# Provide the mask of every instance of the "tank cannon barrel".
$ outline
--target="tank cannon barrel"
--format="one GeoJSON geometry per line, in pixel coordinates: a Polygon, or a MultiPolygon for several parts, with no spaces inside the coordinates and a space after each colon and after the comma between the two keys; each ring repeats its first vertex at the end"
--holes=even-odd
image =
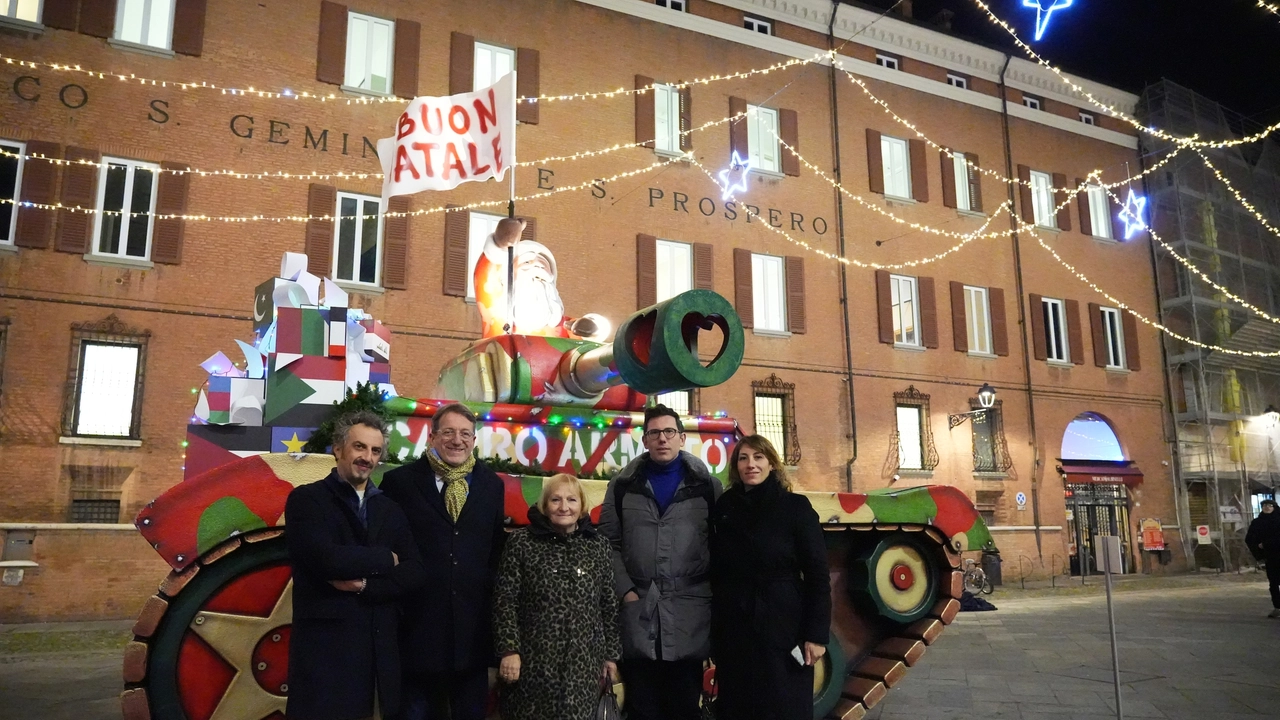
{"type": "Polygon", "coordinates": [[[744,350],[744,336],[740,318],[726,299],[711,290],[694,289],[636,312],[619,326],[612,344],[587,350],[575,349],[566,352],[561,360],[560,375],[566,390],[578,397],[592,397],[615,385],[624,384],[637,392],[648,395],[718,385],[728,380],[740,366],[744,350]],[[700,358],[700,349],[705,349],[703,332],[711,333],[710,341],[719,340],[714,357],[705,364],[700,358]]]}

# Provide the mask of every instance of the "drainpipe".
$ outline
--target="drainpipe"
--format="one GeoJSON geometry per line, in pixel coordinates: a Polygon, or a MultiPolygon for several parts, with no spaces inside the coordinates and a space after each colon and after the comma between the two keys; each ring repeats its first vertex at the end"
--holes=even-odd
{"type": "Polygon", "coordinates": [[[1014,171],[1012,162],[1007,93],[1005,77],[1012,56],[1007,54],[1000,75],[1001,116],[1005,158],[1012,246],[1015,269],[1015,277],[1019,324],[1023,354],[1029,428],[1033,450],[1033,462],[1031,478],[1031,496],[1035,537],[1039,558],[1043,561],[1038,473],[1042,464],[1038,440],[1031,373],[1031,352],[1028,337],[1028,321],[1025,304],[1015,199],[1014,171]]]}
{"type": "MultiPolygon", "coordinates": [[[[843,324],[845,360],[845,381],[849,411],[850,435],[852,454],[845,465],[845,492],[853,492],[853,466],[857,458],[857,443],[854,380],[852,359],[849,297],[848,292],[848,266],[840,262],[839,289],[839,302],[843,324]]],[[[845,256],[846,245],[843,204],[843,198],[840,191],[842,183],[842,169],[838,120],[837,71],[833,55],[829,68],[829,84],[834,161],[833,173],[836,184],[834,190],[837,225],[838,252],[841,258],[845,256]]],[[[835,51],[834,23],[841,0],[833,0],[827,36],[829,51],[835,51]]]]}

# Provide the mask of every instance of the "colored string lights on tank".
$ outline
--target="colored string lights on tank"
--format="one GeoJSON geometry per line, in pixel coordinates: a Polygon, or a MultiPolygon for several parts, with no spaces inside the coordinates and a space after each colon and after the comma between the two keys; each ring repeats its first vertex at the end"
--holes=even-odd
{"type": "Polygon", "coordinates": [[[1178,340],[1202,349],[1238,356],[1267,358],[1280,356],[1280,350],[1272,351],[1247,351],[1233,349],[1202,342],[1180,334],[1164,325],[1148,318],[1119,300],[1103,289],[1065,260],[1049,245],[1033,227],[1026,227],[1028,233],[1037,240],[1038,245],[1051,255],[1069,272],[1086,285],[1120,309],[1127,311],[1136,319],[1178,340]]]}
{"type": "Polygon", "coordinates": [[[1207,148],[1222,148],[1254,143],[1267,137],[1280,128],[1280,122],[1271,125],[1258,132],[1240,139],[1222,140],[1200,140],[1198,136],[1182,137],[1171,134],[1153,127],[1148,127],[1121,110],[1099,100],[1079,84],[1070,79],[1059,69],[1037,53],[1020,38],[1016,30],[1002,19],[997,16],[983,0],[972,0],[976,5],[985,12],[989,20],[1006,31],[1029,58],[1038,64],[1052,72],[1076,93],[1095,106],[1130,125],[1139,131],[1179,145],[1207,148]]]}
{"type": "MultiPolygon", "coordinates": [[[[6,64],[36,70],[43,69],[82,75],[101,80],[111,79],[153,87],[216,91],[224,95],[289,100],[316,100],[322,102],[340,102],[348,105],[407,104],[409,99],[396,96],[354,96],[336,92],[323,92],[297,91],[287,88],[278,91],[261,89],[251,86],[244,88],[224,86],[208,81],[185,81],[149,78],[130,73],[89,69],[77,64],[27,60],[0,54],[0,60],[6,64]]],[[[831,51],[823,51],[809,58],[795,58],[763,67],[726,74],[718,74],[665,85],[678,88],[762,75],[820,61],[831,56],[831,51]]],[[[517,98],[517,103],[533,103],[610,98],[648,92],[661,83],[654,83],[641,88],[583,92],[554,95],[550,94],[517,98]]]]}
{"type": "MultiPolygon", "coordinates": [[[[0,203],[45,210],[59,210],[116,217],[125,215],[134,216],[151,216],[156,219],[180,219],[186,221],[236,223],[259,222],[276,222],[339,221],[342,217],[331,215],[300,215],[278,216],[255,215],[249,216],[214,216],[195,214],[166,214],[143,211],[125,213],[121,211],[105,210],[57,203],[49,204],[0,198],[0,203]]],[[[511,199],[518,202],[540,199],[560,193],[582,190],[593,186],[643,174],[672,163],[692,159],[688,154],[657,161],[647,166],[615,174],[607,178],[597,178],[573,185],[567,185],[540,192],[507,199],[474,202],[464,206],[442,206],[405,212],[387,211],[382,213],[382,217],[418,217],[444,212],[459,212],[488,207],[506,207],[511,199]]]]}

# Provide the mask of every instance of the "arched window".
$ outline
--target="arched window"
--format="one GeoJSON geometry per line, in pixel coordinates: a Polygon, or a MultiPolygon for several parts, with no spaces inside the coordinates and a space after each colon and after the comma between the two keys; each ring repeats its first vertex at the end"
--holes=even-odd
{"type": "Polygon", "coordinates": [[[1126,461],[1125,455],[1118,439],[1109,422],[1101,415],[1091,412],[1086,412],[1077,416],[1067,427],[1063,438],[1060,458],[1064,460],[1126,461]]]}

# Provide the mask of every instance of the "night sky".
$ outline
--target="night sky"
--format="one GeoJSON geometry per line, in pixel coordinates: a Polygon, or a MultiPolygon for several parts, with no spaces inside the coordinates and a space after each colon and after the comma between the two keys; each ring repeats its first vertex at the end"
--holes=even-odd
{"type": "MultiPolygon", "coordinates": [[[[1063,69],[1137,94],[1148,84],[1166,78],[1198,92],[1264,125],[1280,121],[1280,18],[1256,6],[1255,0],[1074,0],[1071,7],[1054,12],[1043,41],[1033,42],[1036,11],[1017,0],[986,0],[995,13],[1010,23],[1035,50],[1063,69]]],[[[943,8],[956,13],[951,26],[954,34],[1025,57],[1004,30],[993,24],[971,0],[914,0],[913,14],[918,21],[927,23],[943,8]]],[[[887,9],[893,0],[876,0],[856,4],[887,9]]]]}

